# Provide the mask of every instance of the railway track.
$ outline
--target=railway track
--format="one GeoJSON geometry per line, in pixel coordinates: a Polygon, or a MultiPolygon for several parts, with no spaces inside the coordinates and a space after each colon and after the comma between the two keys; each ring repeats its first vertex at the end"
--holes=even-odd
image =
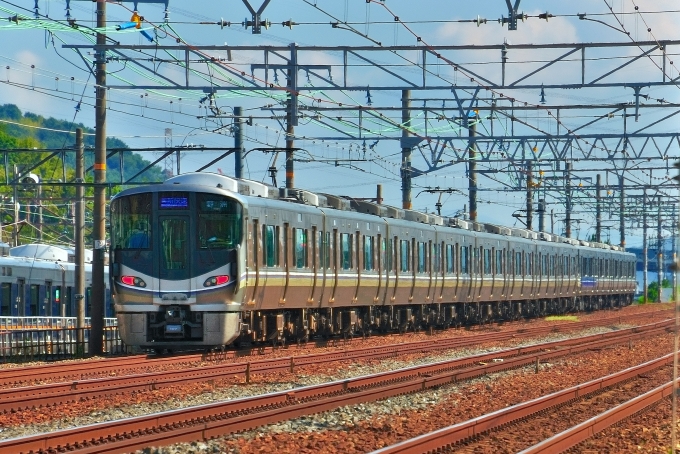
{"type": "Polygon", "coordinates": [[[118,376],[135,372],[142,368],[169,369],[183,367],[209,367],[202,364],[209,361],[218,364],[228,361],[236,362],[241,361],[242,366],[235,366],[234,374],[241,373],[245,374],[246,369],[252,374],[272,371],[268,367],[275,361],[279,370],[285,370],[319,361],[325,362],[356,359],[377,359],[417,352],[432,352],[478,345],[484,343],[506,341],[513,338],[539,336],[549,333],[558,333],[567,332],[639,319],[643,316],[663,318],[669,315],[671,311],[658,311],[648,314],[632,314],[576,323],[572,322],[531,328],[523,328],[511,331],[479,334],[472,336],[439,338],[434,342],[428,340],[388,345],[379,347],[347,348],[351,343],[343,343],[338,351],[304,356],[303,352],[314,347],[304,344],[283,350],[292,353],[301,353],[273,360],[245,361],[248,358],[282,352],[282,348],[261,347],[219,352],[160,357],[142,355],[76,362],[48,364],[17,368],[0,369],[0,387],[10,387],[14,388],[31,384],[68,381],[76,386],[82,381],[114,374],[118,376]]]}
{"type": "Polygon", "coordinates": [[[341,406],[370,401],[418,391],[487,374],[526,366],[583,351],[602,348],[665,332],[671,327],[671,320],[644,326],[600,335],[534,345],[425,365],[270,394],[144,416],[0,442],[0,454],[60,450],[79,452],[126,452],[141,448],[185,441],[204,440],[270,423],[328,410],[341,406]]]}
{"type": "MultiPolygon", "coordinates": [[[[621,395],[636,393],[630,389],[634,380],[648,383],[660,379],[658,371],[673,364],[673,353],[616,373],[503,409],[420,436],[373,452],[372,454],[410,454],[452,452],[474,452],[497,442],[488,439],[493,432],[494,439],[504,439],[506,449],[512,449],[512,442],[525,443],[531,429],[523,430],[522,426],[533,418],[542,415],[543,420],[556,416],[552,412],[561,407],[596,406],[602,402],[594,402],[598,395],[608,392],[615,398],[621,399],[621,395]],[[518,433],[524,434],[521,440],[514,440],[518,433]]],[[[522,451],[522,454],[555,453],[563,451],[591,437],[594,433],[614,424],[669,395],[667,383],[644,394],[624,402],[605,412],[522,451]]]]}
{"type": "MultiPolygon", "coordinates": [[[[276,359],[268,359],[251,362],[214,365],[188,369],[129,375],[44,384],[35,386],[0,389],[0,413],[63,404],[113,395],[153,390],[199,382],[208,382],[242,375],[248,383],[252,374],[266,374],[281,371],[294,372],[295,367],[332,363],[338,361],[377,359],[423,352],[432,343],[416,342],[388,346],[276,359]]],[[[559,345],[577,344],[584,339],[591,340],[614,338],[622,332],[630,332],[632,340],[639,329],[642,336],[647,330],[664,329],[671,320],[656,324],[585,337],[572,340],[560,341],[559,345]]],[[[461,360],[456,367],[466,366],[471,361],[509,358],[531,352],[533,347],[520,347],[461,360]]],[[[449,338],[436,343],[436,350],[445,350],[470,345],[470,338],[461,339],[449,338]]],[[[476,336],[476,345],[485,342],[508,340],[507,333],[493,333],[482,336],[476,336]]],[[[539,330],[544,334],[551,331],[539,330]]]]}

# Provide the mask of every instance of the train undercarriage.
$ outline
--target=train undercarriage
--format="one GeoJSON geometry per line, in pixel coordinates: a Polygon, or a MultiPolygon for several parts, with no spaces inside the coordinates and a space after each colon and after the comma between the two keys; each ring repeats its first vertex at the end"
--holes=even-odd
{"type": "Polygon", "coordinates": [[[437,304],[306,309],[297,309],[278,311],[249,311],[242,314],[241,333],[235,344],[240,345],[260,343],[284,344],[288,342],[304,342],[317,338],[347,338],[370,335],[374,333],[421,331],[491,323],[555,315],[619,308],[631,304],[632,294],[616,295],[593,296],[553,299],[542,299],[506,302],[437,304]]]}

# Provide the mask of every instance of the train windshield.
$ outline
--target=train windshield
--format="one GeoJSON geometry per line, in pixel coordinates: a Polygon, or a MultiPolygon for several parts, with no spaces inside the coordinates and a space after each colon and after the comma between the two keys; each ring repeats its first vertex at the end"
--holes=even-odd
{"type": "Polygon", "coordinates": [[[151,240],[151,231],[152,193],[146,193],[144,194],[138,194],[118,199],[113,202],[111,206],[111,236],[112,248],[117,249],[148,249],[152,247],[151,240]]]}
{"type": "Polygon", "coordinates": [[[233,249],[240,243],[242,232],[242,206],[236,201],[219,195],[211,194],[197,194],[198,219],[197,230],[197,247],[200,249],[233,249]]]}

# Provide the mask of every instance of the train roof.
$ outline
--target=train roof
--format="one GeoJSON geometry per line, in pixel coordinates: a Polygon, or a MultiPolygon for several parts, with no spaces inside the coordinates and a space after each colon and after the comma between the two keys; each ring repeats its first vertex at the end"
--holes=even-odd
{"type": "MultiPolygon", "coordinates": [[[[41,244],[27,244],[14,247],[9,249],[9,255],[15,257],[24,257],[34,259],[50,261],[75,262],[75,248],[68,246],[41,244]]],[[[92,250],[85,249],[84,254],[84,259],[85,263],[91,263],[93,259],[93,255],[92,250]]]]}
{"type": "MultiPolygon", "coordinates": [[[[163,184],[154,186],[156,191],[168,190],[168,185],[181,185],[188,190],[209,187],[239,195],[241,200],[252,198],[276,200],[321,208],[331,208],[336,210],[374,215],[382,218],[403,220],[436,226],[445,226],[475,232],[522,238],[528,240],[550,242],[579,247],[625,252],[624,248],[603,243],[588,242],[543,232],[497,225],[441,216],[374,203],[349,197],[322,193],[316,193],[301,189],[277,188],[264,183],[245,179],[239,179],[211,172],[192,172],[168,178],[163,184]]],[[[124,191],[121,195],[143,192],[142,187],[124,191]]]]}

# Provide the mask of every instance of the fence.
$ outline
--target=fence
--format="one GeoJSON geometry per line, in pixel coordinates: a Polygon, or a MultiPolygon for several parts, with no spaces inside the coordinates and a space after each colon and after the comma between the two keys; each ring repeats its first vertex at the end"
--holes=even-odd
{"type": "MultiPolygon", "coordinates": [[[[76,328],[76,318],[68,317],[0,317],[0,362],[19,362],[43,360],[47,361],[83,357],[89,355],[90,319],[86,319],[84,328],[76,328]],[[78,343],[79,333],[84,340],[83,344],[78,343]]],[[[104,355],[111,355],[127,353],[128,349],[120,339],[115,318],[106,318],[102,342],[104,355]]]]}

